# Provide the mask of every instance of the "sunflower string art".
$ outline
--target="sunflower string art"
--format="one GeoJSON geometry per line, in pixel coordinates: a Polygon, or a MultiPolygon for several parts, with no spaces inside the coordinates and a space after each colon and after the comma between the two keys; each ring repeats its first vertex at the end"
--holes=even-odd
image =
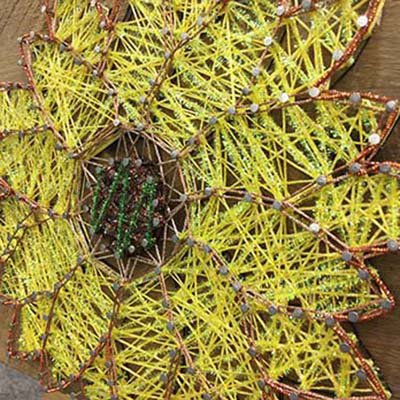
{"type": "Polygon", "coordinates": [[[397,101],[371,94],[338,92],[330,88],[358,54],[358,49],[380,18],[383,0],[302,1],[242,0],[136,0],[107,2],[80,0],[57,0],[40,5],[48,23],[44,33],[31,32],[18,39],[28,84],[1,82],[0,181],[1,299],[13,312],[8,338],[8,357],[39,361],[41,382],[49,392],[64,391],[80,399],[281,399],[386,399],[391,396],[373,363],[357,340],[351,325],[384,315],[394,306],[394,299],[369,261],[376,256],[399,251],[399,163],[373,161],[399,116],[397,101]]]}

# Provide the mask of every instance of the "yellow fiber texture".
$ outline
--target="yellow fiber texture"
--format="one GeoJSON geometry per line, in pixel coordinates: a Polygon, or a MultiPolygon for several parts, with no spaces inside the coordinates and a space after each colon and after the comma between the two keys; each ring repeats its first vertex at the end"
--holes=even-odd
{"type": "Polygon", "coordinates": [[[369,262],[375,256],[398,250],[400,234],[400,164],[373,160],[398,118],[397,102],[370,94],[344,93],[333,90],[333,84],[354,61],[362,41],[372,32],[383,8],[383,0],[298,1],[246,0],[130,0],[126,3],[82,0],[53,0],[42,4],[48,25],[44,33],[26,34],[21,40],[21,58],[30,84],[1,83],[0,93],[0,270],[2,301],[15,311],[9,338],[9,356],[39,359],[42,381],[49,391],[65,390],[91,400],[111,399],[240,400],[281,398],[319,400],[330,398],[388,399],[390,395],[371,360],[360,347],[356,337],[344,322],[360,322],[387,313],[394,304],[393,297],[378,276],[379,264],[369,262]],[[82,186],[88,163],[110,145],[130,135],[157,146],[179,164],[186,187],[175,189],[186,195],[187,223],[183,231],[171,226],[178,239],[172,256],[160,261],[154,256],[149,273],[131,280],[108,267],[91,249],[87,224],[82,218],[82,186]]]}

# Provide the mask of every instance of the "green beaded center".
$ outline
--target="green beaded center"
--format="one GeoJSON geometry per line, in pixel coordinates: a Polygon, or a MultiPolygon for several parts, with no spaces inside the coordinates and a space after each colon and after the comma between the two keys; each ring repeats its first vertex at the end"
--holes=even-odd
{"type": "Polygon", "coordinates": [[[136,167],[128,157],[120,161],[116,161],[112,167],[97,167],[95,171],[96,180],[92,188],[92,198],[90,212],[90,218],[91,234],[100,235],[107,239],[108,249],[119,259],[123,258],[127,253],[132,254],[140,248],[150,249],[154,246],[156,239],[156,233],[162,219],[162,188],[157,177],[151,168],[144,166],[136,167]]]}

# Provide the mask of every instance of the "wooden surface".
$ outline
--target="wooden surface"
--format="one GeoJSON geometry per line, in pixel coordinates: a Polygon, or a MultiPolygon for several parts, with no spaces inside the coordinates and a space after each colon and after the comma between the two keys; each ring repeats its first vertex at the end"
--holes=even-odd
{"type": "MultiPolygon", "coordinates": [[[[337,84],[337,89],[364,91],[371,91],[384,95],[400,98],[400,0],[387,0],[381,24],[366,46],[357,63],[337,84]]],[[[358,334],[365,346],[380,368],[384,378],[392,391],[394,400],[400,400],[400,257],[387,257],[374,262],[379,269],[382,277],[394,294],[399,304],[395,311],[390,314],[385,318],[357,325],[358,334]]],[[[38,0],[1,0],[0,15],[0,80],[20,80],[25,78],[17,64],[18,56],[16,42],[16,38],[23,33],[40,28],[43,22],[37,8],[38,0]]],[[[400,123],[379,157],[400,161],[400,123]]],[[[0,324],[0,338],[4,339],[4,331],[7,321],[5,317],[0,324]]],[[[64,398],[53,395],[45,398],[50,399],[64,398]]],[[[1,356],[5,353],[4,345],[0,349],[1,356]]],[[[32,372],[32,368],[21,367],[32,372]]],[[[0,355],[0,362],[4,360],[0,355]]],[[[22,367],[14,363],[13,366],[22,367]]]]}

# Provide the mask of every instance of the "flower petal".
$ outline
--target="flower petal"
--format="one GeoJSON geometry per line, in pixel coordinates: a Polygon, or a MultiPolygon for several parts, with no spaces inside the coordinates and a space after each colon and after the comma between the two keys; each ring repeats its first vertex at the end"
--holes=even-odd
{"type": "Polygon", "coordinates": [[[213,377],[213,383],[217,394],[220,387],[223,395],[234,398],[241,389],[245,396],[259,378],[279,393],[287,394],[294,393],[300,397],[317,398],[364,396],[375,398],[389,396],[378,379],[371,360],[365,359],[357,346],[355,335],[348,333],[337,323],[331,328],[324,322],[318,321],[305,314],[297,318],[281,310],[271,316],[264,307],[254,300],[244,284],[239,288],[226,282],[226,278],[220,274],[204,251],[196,249],[181,252],[181,259],[171,263],[165,273],[177,282],[178,290],[171,295],[176,325],[186,330],[184,342],[200,370],[210,372],[206,375],[213,377]]]}
{"type": "Polygon", "coordinates": [[[192,183],[192,190],[196,192],[206,187],[241,189],[258,194],[264,193],[279,199],[290,196],[312,183],[318,183],[317,178],[323,177],[322,185],[335,173],[341,170],[359,157],[374,154],[380,145],[370,145],[370,135],[378,131],[380,144],[386,138],[394,124],[397,112],[388,113],[384,111],[385,100],[365,97],[360,105],[355,107],[349,99],[351,93],[326,92],[321,99],[301,101],[285,106],[271,106],[254,115],[246,109],[231,119],[223,120],[204,132],[198,138],[199,144],[185,147],[180,153],[188,181],[192,183]]]}
{"type": "Polygon", "coordinates": [[[228,1],[180,2],[170,9],[160,1],[152,2],[130,1],[130,20],[117,26],[117,44],[110,53],[110,62],[116,67],[110,70],[110,79],[121,87],[121,96],[126,110],[133,120],[139,119],[141,123],[148,122],[152,116],[152,132],[178,144],[207,129],[207,123],[214,118],[226,118],[229,109],[233,107],[285,102],[297,95],[308,96],[308,90],[313,89],[311,97],[317,96],[338,69],[349,64],[363,38],[371,31],[380,15],[382,4],[376,0],[361,0],[354,2],[331,2],[320,5],[313,1],[291,2],[278,6],[276,2],[251,1],[246,3],[228,1]],[[362,23],[367,17],[367,24],[360,27],[360,16],[362,23]]]}
{"type": "Polygon", "coordinates": [[[153,279],[148,282],[143,282],[136,281],[127,286],[126,294],[117,316],[119,323],[112,331],[112,341],[93,366],[84,375],[89,384],[86,389],[89,398],[101,395],[105,397],[110,393],[118,393],[119,398],[128,399],[138,396],[148,399],[161,399],[165,391],[165,379],[160,379],[163,373],[166,377],[170,370],[173,359],[169,356],[169,351],[177,349],[178,345],[173,334],[167,330],[168,317],[161,305],[161,291],[158,279],[153,279]],[[106,382],[110,381],[114,382],[111,386],[106,382]]]}
{"type": "Polygon", "coordinates": [[[248,290],[249,296],[253,296],[267,308],[271,306],[279,307],[291,313],[297,306],[318,319],[323,319],[332,313],[337,320],[347,320],[349,312],[358,311],[360,320],[384,313],[381,305],[388,295],[387,289],[380,281],[378,275],[373,268],[368,269],[365,264],[354,256],[352,263],[345,262],[342,251],[335,243],[331,243],[329,233],[322,231],[317,234],[311,232],[305,221],[287,207],[279,211],[265,205],[249,203],[242,201],[235,204],[230,200],[212,198],[201,206],[202,210],[193,210],[190,240],[205,251],[210,253],[215,264],[214,269],[223,268],[228,281],[237,280],[248,290]],[[368,275],[368,279],[362,279],[361,272],[368,275]],[[218,218],[216,218],[216,209],[218,209],[218,218]]]}
{"type": "Polygon", "coordinates": [[[76,203],[76,184],[77,164],[75,160],[71,160],[65,152],[56,150],[56,141],[52,133],[47,131],[19,138],[15,136],[7,138],[0,143],[0,174],[6,177],[7,184],[11,187],[14,195],[25,195],[33,204],[35,203],[44,210],[51,210],[60,214],[73,209],[76,203]]]}
{"type": "MultiPolygon", "coordinates": [[[[400,167],[396,163],[361,163],[361,168],[365,171],[365,175],[348,175],[331,185],[322,188],[313,195],[315,206],[299,207],[306,212],[312,211],[312,217],[336,235],[355,251],[368,252],[372,253],[378,249],[391,251],[387,248],[389,240],[400,241],[400,219],[399,215],[400,203],[400,196],[399,177],[400,167]],[[384,172],[379,172],[382,167],[384,172]],[[385,172],[388,167],[390,172],[385,172]]],[[[305,202],[311,200],[311,195],[305,202]]]]}
{"type": "Polygon", "coordinates": [[[118,106],[116,98],[110,95],[111,85],[96,67],[82,59],[80,55],[72,50],[62,50],[58,41],[48,41],[42,36],[38,36],[31,42],[25,43],[23,47],[26,60],[32,60],[27,62],[27,72],[34,91],[37,104],[43,112],[46,121],[62,146],[66,147],[71,156],[79,155],[89,147],[93,148],[93,137],[110,141],[116,136],[110,133],[117,127],[114,121],[118,120],[118,106]]]}
{"type": "Polygon", "coordinates": [[[40,128],[44,123],[38,111],[35,107],[32,91],[26,86],[19,83],[2,83],[0,87],[0,140],[2,141],[9,136],[15,135],[18,136],[22,132],[24,134],[40,128]]]}
{"type": "Polygon", "coordinates": [[[83,373],[91,364],[104,347],[103,336],[108,334],[110,321],[106,314],[113,311],[113,301],[105,291],[103,286],[110,285],[109,280],[98,271],[92,264],[86,262],[81,265],[70,266],[68,273],[53,287],[49,286],[46,292],[37,294],[35,298],[22,306],[21,315],[21,332],[17,342],[17,351],[22,352],[33,352],[40,359],[41,379],[50,389],[54,388],[61,389],[66,387],[83,373]],[[96,302],[91,301],[96,297],[96,302]]]}
{"type": "MultiPolygon", "coordinates": [[[[17,202],[8,200],[5,204],[2,204],[3,222],[6,232],[15,230],[18,221],[22,226],[11,242],[14,254],[7,261],[4,267],[4,272],[1,291],[19,301],[23,301],[24,298],[29,297],[34,293],[43,292],[50,289],[66,275],[71,268],[79,253],[79,247],[75,235],[68,222],[61,219],[51,220],[45,215],[33,215],[26,206],[24,207],[17,202]]],[[[4,241],[2,245],[2,251],[8,242],[4,241]]]]}
{"type": "Polygon", "coordinates": [[[357,345],[356,336],[352,333],[347,333],[340,325],[330,329],[325,323],[303,319],[293,319],[283,315],[276,315],[271,318],[265,317],[265,313],[252,312],[245,318],[247,324],[253,327],[255,339],[254,345],[263,358],[259,363],[259,367],[264,369],[277,391],[288,394],[292,393],[301,398],[330,398],[355,398],[363,396],[374,399],[390,397],[390,393],[383,386],[374,367],[372,360],[363,357],[361,352],[357,345]]]}
{"type": "Polygon", "coordinates": [[[102,4],[106,2],[86,0],[46,0],[48,4],[42,9],[46,15],[49,34],[52,39],[55,37],[58,41],[70,47],[86,61],[92,64],[101,64],[104,60],[104,55],[107,51],[111,38],[110,26],[114,21],[110,18],[107,6],[102,4]]]}

